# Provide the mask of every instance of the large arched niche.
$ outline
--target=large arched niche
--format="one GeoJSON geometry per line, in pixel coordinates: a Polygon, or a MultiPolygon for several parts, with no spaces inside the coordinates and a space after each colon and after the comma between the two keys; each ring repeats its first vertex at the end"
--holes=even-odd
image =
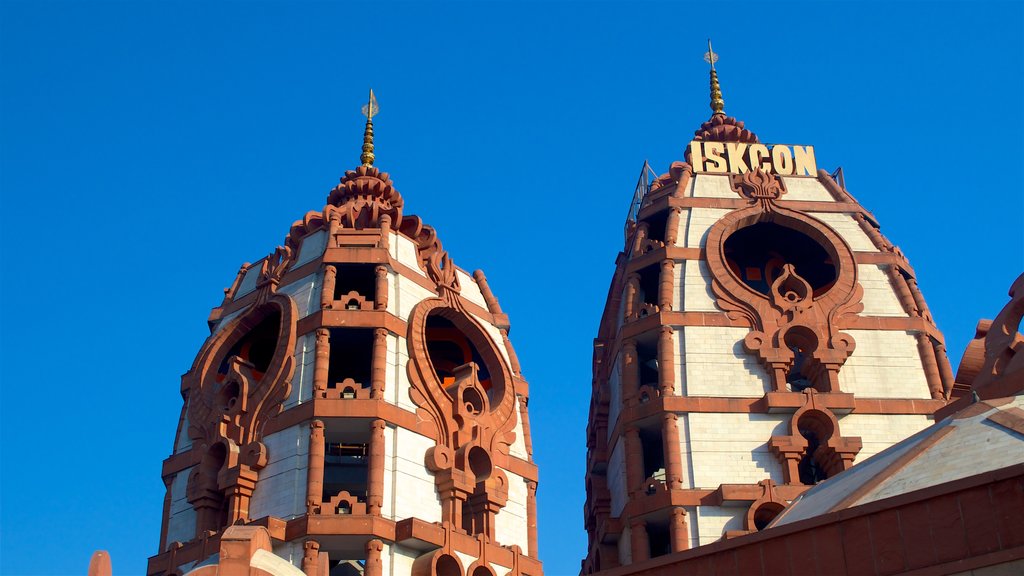
{"type": "Polygon", "coordinates": [[[460,363],[471,361],[477,365],[477,374],[482,388],[486,390],[491,414],[501,423],[512,417],[515,406],[515,393],[511,371],[497,346],[477,320],[464,311],[441,299],[429,299],[419,303],[413,311],[409,323],[407,343],[411,360],[409,373],[415,387],[421,386],[427,395],[437,397],[442,394],[446,404],[453,401],[446,389],[451,382],[452,370],[460,363]]]}
{"type": "Polygon", "coordinates": [[[857,282],[857,271],[852,249],[838,234],[823,222],[803,213],[777,207],[770,211],[764,211],[758,206],[752,206],[726,215],[712,226],[706,239],[706,253],[710,272],[716,281],[738,299],[749,302],[768,301],[770,285],[780,274],[782,263],[796,264],[796,272],[811,284],[813,300],[827,307],[844,301],[852,294],[857,282]],[[752,282],[741,267],[758,267],[765,276],[760,282],[752,282]]]}

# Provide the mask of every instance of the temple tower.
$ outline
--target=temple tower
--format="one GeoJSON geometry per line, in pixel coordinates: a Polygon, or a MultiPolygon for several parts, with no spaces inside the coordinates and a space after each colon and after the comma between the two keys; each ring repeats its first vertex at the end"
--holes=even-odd
{"type": "Polygon", "coordinates": [[[743,123],[726,115],[710,44],[712,116],[686,145],[684,157],[658,178],[645,163],[625,226],[625,246],[618,257],[594,349],[591,411],[588,429],[585,522],[590,544],[581,572],[596,573],[761,529],[802,491],[931,424],[931,415],[955,392],[943,344],[906,258],[880,231],[876,219],[828,172],[817,169],[812,146],[765,145],[743,123]]]}
{"type": "Polygon", "coordinates": [[[159,553],[149,560],[148,574],[186,574],[198,567],[226,561],[213,555],[230,542],[255,542],[266,529],[275,560],[258,560],[266,573],[283,574],[300,569],[307,576],[541,576],[536,533],[537,469],[533,462],[527,411],[528,389],[508,336],[509,323],[480,270],[470,274],[455,266],[432,227],[404,212],[404,201],[388,175],[374,166],[372,117],[378,111],[371,91],[361,165],[345,174],[322,210],[310,212],[292,225],[282,247],[253,264],[244,264],[209,319],[211,332],[180,384],[184,403],[172,455],[164,461],[162,476],[167,487],[159,553]],[[229,526],[249,527],[224,536],[229,526]]]}

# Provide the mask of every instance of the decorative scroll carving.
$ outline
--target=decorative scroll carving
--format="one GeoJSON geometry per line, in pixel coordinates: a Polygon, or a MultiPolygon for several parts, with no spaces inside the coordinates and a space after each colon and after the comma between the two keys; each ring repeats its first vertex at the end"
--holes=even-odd
{"type": "Polygon", "coordinates": [[[773,390],[786,390],[787,377],[798,359],[794,349],[800,352],[802,365],[797,367],[810,384],[822,392],[838,391],[838,371],[855,348],[854,338],[840,331],[846,317],[861,312],[863,291],[857,280],[857,270],[852,251],[837,233],[820,221],[803,213],[780,207],[774,202],[785,190],[778,177],[758,171],[732,177],[734,190],[751,200],[752,206],[729,213],[712,227],[707,238],[707,258],[717,305],[733,319],[746,321],[753,330],[744,339],[745,350],[758,356],[771,374],[773,390]],[[724,242],[732,233],[760,222],[768,222],[793,229],[820,243],[836,270],[836,280],[816,293],[790,262],[783,262],[777,277],[767,278],[770,288],[767,295],[757,291],[738,278],[727,262],[724,242]]]}
{"type": "Polygon", "coordinates": [[[824,477],[830,477],[851,467],[862,446],[860,437],[842,437],[837,417],[817,396],[817,391],[813,389],[804,390],[805,398],[804,405],[792,415],[789,426],[790,435],[786,436],[772,436],[768,444],[769,448],[782,462],[785,481],[788,484],[801,484],[799,467],[802,459],[809,455],[811,459],[810,464],[824,473],[824,477]],[[809,437],[813,438],[818,447],[812,448],[809,437]],[[809,449],[813,449],[812,454],[807,454],[809,449]]]}
{"type": "Polygon", "coordinates": [[[353,229],[374,228],[380,227],[381,216],[388,215],[393,225],[401,223],[404,200],[394,187],[389,175],[375,167],[363,165],[354,170],[346,171],[339,184],[333,189],[328,197],[327,202],[337,208],[334,212],[338,215],[339,224],[344,227],[353,229]]]}

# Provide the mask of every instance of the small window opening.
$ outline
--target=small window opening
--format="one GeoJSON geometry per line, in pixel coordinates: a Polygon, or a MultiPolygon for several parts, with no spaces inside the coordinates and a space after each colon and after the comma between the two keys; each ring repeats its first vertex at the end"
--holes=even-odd
{"type": "Polygon", "coordinates": [[[660,523],[648,522],[646,527],[648,536],[649,548],[649,553],[651,558],[657,557],[671,553],[671,548],[670,529],[667,523],[660,523]]]}
{"type": "Polygon", "coordinates": [[[446,554],[437,559],[436,566],[436,576],[461,576],[461,571],[458,562],[451,556],[446,554]]]}
{"type": "Polygon", "coordinates": [[[229,364],[231,357],[236,356],[253,365],[253,370],[261,376],[269,367],[277,347],[280,330],[281,318],[280,312],[276,310],[264,318],[234,345],[225,357],[218,371],[222,375],[227,374],[229,364]]]}
{"type": "Polygon", "coordinates": [[[817,337],[810,331],[803,327],[798,326],[791,329],[785,334],[784,343],[794,355],[793,364],[787,374],[786,381],[791,391],[799,392],[814,387],[814,382],[808,377],[807,370],[811,354],[817,349],[817,337]]]}
{"type": "MultiPolygon", "coordinates": [[[[344,296],[353,291],[364,297],[368,301],[376,301],[376,265],[370,264],[335,264],[337,272],[335,283],[334,300],[341,300],[344,296]]],[[[346,309],[351,309],[353,303],[349,302],[344,305],[346,309]]],[[[357,304],[354,309],[359,309],[357,304]]]]}
{"type": "Polygon", "coordinates": [[[652,478],[663,481],[665,480],[664,446],[663,437],[659,429],[652,430],[641,430],[640,437],[643,451],[644,471],[644,478],[652,478]]]}
{"type": "Polygon", "coordinates": [[[644,220],[648,225],[648,239],[657,241],[664,242],[666,235],[666,227],[668,212],[666,211],[662,211],[644,220]]]}
{"type": "Polygon", "coordinates": [[[370,388],[371,364],[373,348],[373,335],[371,329],[355,328],[331,328],[330,333],[330,354],[328,376],[328,388],[335,389],[347,378],[351,378],[354,382],[360,384],[362,388],[370,388]]]}
{"type": "Polygon", "coordinates": [[[649,386],[654,389],[658,389],[659,381],[659,367],[656,348],[655,344],[646,344],[637,342],[637,355],[640,374],[639,383],[640,386],[649,386]]]}
{"type": "Polygon", "coordinates": [[[491,379],[488,368],[479,352],[467,336],[448,319],[438,314],[430,314],[426,322],[426,344],[431,363],[439,380],[447,387],[455,382],[454,373],[455,369],[470,362],[476,363],[477,368],[477,375],[481,386],[488,391],[489,397],[491,392],[491,379]]]}
{"type": "MultiPolygon", "coordinates": [[[[660,277],[660,267],[656,265],[652,265],[644,268],[639,271],[639,301],[641,304],[657,304],[659,291],[660,277]]],[[[640,314],[644,316],[644,311],[640,309],[640,314]]]]}
{"type": "Polygon", "coordinates": [[[765,502],[758,507],[754,513],[754,526],[757,531],[764,530],[779,513],[783,510],[783,506],[776,502],[765,502]]]}
{"type": "Polygon", "coordinates": [[[800,434],[807,440],[808,444],[805,454],[798,464],[799,477],[802,484],[809,485],[814,485],[826,479],[827,475],[817,462],[816,453],[821,446],[821,442],[818,435],[815,431],[807,429],[801,429],[800,434]]]}
{"type": "Polygon", "coordinates": [[[807,235],[794,229],[771,222],[759,222],[732,233],[724,242],[724,250],[727,264],[733,273],[752,289],[768,296],[772,282],[781,274],[783,264],[792,264],[796,273],[810,284],[814,297],[822,294],[834,285],[837,278],[837,270],[833,259],[822,245],[807,235]]]}
{"type": "MultiPolygon", "coordinates": [[[[368,479],[368,444],[361,443],[327,442],[325,446],[325,458],[323,492],[322,497],[325,502],[344,490],[356,498],[365,499],[368,479]]],[[[351,513],[351,503],[341,502],[348,505],[348,512],[341,512],[339,507],[339,513],[351,513]]]]}

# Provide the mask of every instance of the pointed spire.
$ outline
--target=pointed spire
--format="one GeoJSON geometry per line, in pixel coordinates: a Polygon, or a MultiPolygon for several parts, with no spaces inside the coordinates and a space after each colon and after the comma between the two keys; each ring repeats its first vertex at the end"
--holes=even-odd
{"type": "Polygon", "coordinates": [[[710,90],[711,102],[710,106],[713,111],[713,115],[724,115],[724,104],[716,70],[714,64],[718,59],[718,55],[712,51],[711,39],[708,39],[708,51],[704,56],[705,61],[710,64],[710,90]]]}
{"type": "Polygon", "coordinates": [[[368,103],[362,107],[362,112],[367,118],[364,133],[364,141],[360,158],[362,165],[368,167],[373,165],[375,157],[373,152],[374,148],[373,141],[373,128],[372,117],[380,111],[372,89],[369,90],[368,103]]]}

